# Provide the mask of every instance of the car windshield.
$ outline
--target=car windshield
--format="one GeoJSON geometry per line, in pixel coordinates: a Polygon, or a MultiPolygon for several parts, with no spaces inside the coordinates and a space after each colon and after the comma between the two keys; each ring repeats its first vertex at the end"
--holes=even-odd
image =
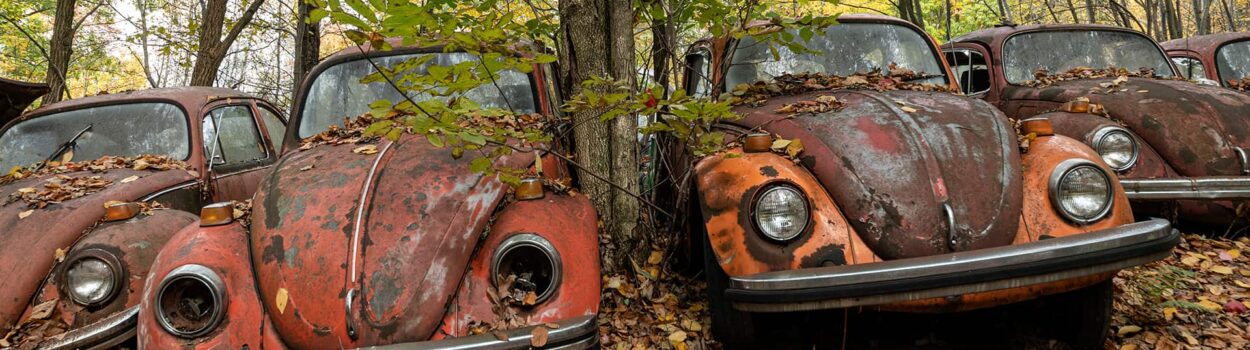
{"type": "Polygon", "coordinates": [[[796,53],[783,46],[776,47],[780,59],[776,59],[767,44],[748,36],[742,39],[733,54],[732,63],[726,74],[726,86],[732,87],[738,85],[770,80],[774,77],[788,73],[818,73],[845,76],[877,70],[888,71],[890,63],[928,77],[914,82],[943,84],[947,82],[944,71],[930,43],[924,36],[908,27],[891,24],[867,23],[845,23],[828,27],[822,35],[817,35],[803,43],[811,52],[796,53]]]}
{"type": "MultiPolygon", "coordinates": [[[[468,61],[477,61],[477,57],[467,53],[456,52],[398,55],[355,60],[338,64],[323,71],[312,84],[306,97],[299,127],[299,137],[304,138],[318,134],[333,125],[341,124],[345,118],[358,116],[370,110],[370,104],[381,99],[397,102],[406,99],[401,93],[386,82],[364,84],[359,81],[375,72],[374,67],[392,67],[409,59],[425,55],[435,56],[422,66],[411,71],[426,74],[425,67],[432,65],[449,66],[468,61]]],[[[497,72],[496,84],[487,84],[469,91],[465,96],[486,108],[510,108],[517,113],[536,113],[536,104],[530,79],[527,74],[514,71],[497,72]]],[[[415,101],[430,99],[429,95],[412,94],[409,98],[415,101]]]]}
{"type": "Polygon", "coordinates": [[[187,116],[180,107],[167,103],[132,103],[79,109],[41,116],[15,124],[0,135],[0,169],[6,172],[16,166],[28,166],[42,161],[89,126],[89,130],[76,139],[73,160],[91,160],[106,156],[132,157],[147,154],[168,156],[173,159],[187,159],[190,151],[190,142],[187,116]]]}
{"type": "Polygon", "coordinates": [[[1250,41],[1242,41],[1233,43],[1227,44],[1218,49],[1216,59],[1217,70],[1222,84],[1227,85],[1229,81],[1236,81],[1250,76],[1250,41]]]}
{"type": "Polygon", "coordinates": [[[1141,69],[1153,69],[1156,76],[1169,77],[1175,75],[1163,52],[1147,37],[1134,33],[1119,31],[1081,30],[1077,31],[1055,31],[1035,32],[1017,35],[1008,39],[1003,47],[1004,74],[1007,81],[1016,85],[1035,79],[1034,73],[1040,69],[1047,69],[1050,74],[1058,74],[1078,67],[1103,68],[1121,68],[1133,71],[1141,69]]]}

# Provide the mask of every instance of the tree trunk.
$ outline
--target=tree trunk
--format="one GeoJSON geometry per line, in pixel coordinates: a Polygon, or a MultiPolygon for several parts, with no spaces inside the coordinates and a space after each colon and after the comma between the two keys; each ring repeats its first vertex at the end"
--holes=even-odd
{"type": "Polygon", "coordinates": [[[924,24],[923,13],[919,0],[898,0],[898,7],[899,17],[914,24],[923,29],[925,28],[924,24]]]}
{"type": "Polygon", "coordinates": [[[309,23],[311,11],[315,8],[312,4],[305,0],[299,2],[297,19],[296,38],[295,62],[292,91],[296,91],[302,82],[306,74],[319,62],[320,44],[320,32],[319,23],[309,23]]]}
{"type": "Polygon", "coordinates": [[[1196,35],[1203,35],[1210,34],[1211,28],[1209,9],[1209,1],[1205,0],[1192,0],[1191,2],[1194,19],[1195,29],[1196,35]]]}
{"type": "Polygon", "coordinates": [[[1095,4],[1095,0],[1086,0],[1086,5],[1087,23],[1097,23],[1096,18],[1095,4]]]}
{"type": "Polygon", "coordinates": [[[1238,31],[1236,23],[1235,4],[1230,7],[1229,0],[1220,0],[1223,11],[1225,15],[1226,25],[1226,30],[1230,32],[1234,32],[1238,31]]]}
{"type": "Polygon", "coordinates": [[[1067,0],[1068,7],[1070,14],[1071,14],[1073,23],[1078,23],[1080,22],[1080,18],[1078,15],[1075,4],[1074,4],[1073,0],[1067,0]]]}
{"type": "Polygon", "coordinates": [[[242,31],[250,22],[265,0],[254,0],[223,40],[222,36],[228,0],[205,0],[203,9],[195,63],[192,69],[191,86],[211,86],[215,83],[217,73],[224,58],[230,47],[242,31]]]}
{"type": "Polygon", "coordinates": [[[57,0],[56,5],[56,10],[52,37],[49,43],[49,55],[48,69],[45,80],[50,90],[48,94],[43,97],[42,104],[46,105],[63,100],[62,97],[67,95],[66,79],[68,67],[72,53],[73,34],[76,0],[57,0]]]}
{"type": "MultiPolygon", "coordinates": [[[[583,168],[578,170],[580,184],[595,205],[617,251],[605,250],[602,258],[608,270],[621,270],[628,266],[628,259],[614,254],[631,254],[639,245],[640,237],[634,232],[639,212],[639,203],[632,197],[587,173],[594,173],[633,193],[637,194],[636,121],[633,116],[622,116],[605,123],[598,120],[604,110],[590,110],[571,113],[576,159],[583,168]]],[[[561,83],[566,91],[573,95],[580,94],[583,88],[581,83],[593,77],[609,77],[634,84],[633,55],[633,8],[626,0],[561,0],[558,5],[561,27],[560,39],[561,83]]]]}

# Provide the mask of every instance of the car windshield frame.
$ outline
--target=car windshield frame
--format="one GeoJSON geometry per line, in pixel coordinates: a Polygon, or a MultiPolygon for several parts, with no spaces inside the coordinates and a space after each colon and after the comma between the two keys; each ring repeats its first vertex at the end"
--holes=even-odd
{"type": "MultiPolygon", "coordinates": [[[[18,126],[27,123],[66,113],[81,111],[90,109],[139,104],[162,104],[172,106],[174,110],[180,113],[184,136],[180,149],[175,151],[179,153],[183,153],[182,157],[178,157],[174,154],[161,154],[177,160],[188,161],[197,154],[194,146],[193,148],[194,138],[192,127],[191,114],[185,105],[176,100],[163,98],[136,98],[79,105],[66,108],[51,109],[44,111],[37,111],[22,117],[12,122],[0,129],[0,138],[18,126]]],[[[63,140],[54,140],[48,152],[55,152],[61,143],[68,141],[68,137],[63,140]]],[[[82,128],[70,128],[70,137],[82,130],[82,128]]],[[[74,161],[82,161],[93,160],[75,157],[74,161]]],[[[111,155],[122,157],[132,157],[140,155],[111,155]]],[[[28,166],[32,164],[15,164],[19,166],[28,166]]],[[[7,166],[1,159],[0,166],[7,166]]],[[[45,159],[38,159],[36,163],[43,161],[45,159]]],[[[81,138],[78,143],[85,142],[81,138]]],[[[1,171],[8,171],[8,168],[1,171]]]]}
{"type": "MultiPolygon", "coordinates": [[[[933,82],[928,83],[943,85],[951,84],[952,79],[944,63],[941,51],[930,38],[927,34],[911,26],[888,21],[847,21],[828,27],[823,34],[813,35],[812,40],[829,37],[829,31],[851,26],[876,27],[878,31],[886,27],[904,32],[911,33],[922,42],[929,52],[927,56],[935,66],[936,71],[932,72],[926,71],[922,68],[905,66],[901,67],[913,71],[918,74],[935,75],[934,77],[916,81],[923,83],[930,79],[942,79],[941,83],[933,82]]],[[[734,50],[743,50],[738,46],[743,40],[739,40],[733,45],[727,45],[724,54],[729,56],[731,62],[724,68],[724,90],[732,89],[735,84],[748,83],[754,83],[731,81],[731,72],[735,66],[750,64],[758,66],[763,62],[777,62],[770,57],[757,63],[735,62],[738,58],[737,52],[730,52],[734,50]]],[[[878,67],[884,72],[888,70],[889,64],[899,62],[881,62],[884,66],[878,67]]],[[[838,56],[830,51],[815,49],[827,56],[838,56]]],[[[782,46],[777,49],[782,52],[789,52],[787,48],[782,46]]],[[[802,40],[796,33],[795,38],[800,41],[802,40]]],[[[865,71],[857,71],[854,73],[869,73],[865,71]]],[[[802,72],[789,72],[793,74],[802,72]]],[[[841,39],[831,39],[835,41],[841,39]]]]}
{"type": "MultiPolygon", "coordinates": [[[[288,119],[287,132],[286,138],[294,136],[295,142],[317,134],[306,135],[302,133],[306,119],[304,115],[308,112],[313,88],[325,72],[342,65],[365,60],[374,60],[389,59],[397,56],[431,54],[462,54],[467,52],[461,51],[445,51],[443,46],[433,46],[435,47],[397,48],[387,51],[373,51],[367,48],[338,56],[333,56],[320,64],[316,68],[302,84],[293,104],[293,112],[288,119]]],[[[525,75],[528,82],[530,95],[534,109],[531,113],[541,113],[543,109],[539,90],[533,73],[515,72],[525,75]]],[[[341,124],[342,118],[326,126],[341,124]]],[[[378,99],[367,101],[371,103],[378,99]]],[[[321,133],[324,129],[316,132],[321,133]]],[[[383,65],[377,62],[379,66],[383,65]]]]}
{"type": "MultiPolygon", "coordinates": [[[[1218,46],[1213,53],[1214,67],[1216,75],[1219,79],[1220,86],[1228,86],[1229,79],[1224,76],[1224,70],[1221,68],[1224,64],[1223,56],[1222,53],[1224,49],[1232,45],[1243,45],[1250,49],[1250,39],[1239,39],[1241,40],[1232,41],[1224,43],[1218,46]]],[[[1243,76],[1234,80],[1244,79],[1250,77],[1250,65],[1248,65],[1243,68],[1243,76]]]]}
{"type": "MultiPolygon", "coordinates": [[[[1007,83],[1011,85],[1022,86],[1029,81],[1035,80],[1032,74],[1042,67],[1033,67],[1028,70],[1029,79],[1022,81],[1014,81],[1007,74],[1009,60],[1007,46],[1011,41],[1021,37],[1036,34],[1070,32],[1098,32],[1129,35],[1149,43],[1167,68],[1169,75],[1162,75],[1156,68],[1155,75],[1163,77],[1175,77],[1179,75],[1166,52],[1156,42],[1142,34],[1134,31],[1111,28],[1068,28],[1037,29],[1018,32],[1012,34],[1003,40],[999,48],[999,72],[1007,83]]],[[[1061,70],[1057,70],[1047,67],[1051,74],[1057,74],[1076,67],[1071,67],[1061,70]]],[[[1113,67],[1126,69],[1134,71],[1142,67],[1113,67]]],[[[1096,69],[1102,69],[1111,67],[1089,67],[1096,69]]]]}

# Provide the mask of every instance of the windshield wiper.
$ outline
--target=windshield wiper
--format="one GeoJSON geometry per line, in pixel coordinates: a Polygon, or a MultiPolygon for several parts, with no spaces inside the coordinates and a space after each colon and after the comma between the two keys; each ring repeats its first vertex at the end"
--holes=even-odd
{"type": "Polygon", "coordinates": [[[64,143],[60,145],[60,147],[41,163],[35,170],[36,171],[40,170],[47,164],[58,157],[65,152],[72,149],[76,145],[76,141],[87,132],[93,128],[93,124],[89,124],[83,129],[70,139],[64,143]]]}
{"type": "Polygon", "coordinates": [[[922,80],[941,77],[944,75],[932,74],[919,74],[921,75],[916,75],[908,78],[900,79],[904,82],[909,82],[918,80],[922,80]]]}

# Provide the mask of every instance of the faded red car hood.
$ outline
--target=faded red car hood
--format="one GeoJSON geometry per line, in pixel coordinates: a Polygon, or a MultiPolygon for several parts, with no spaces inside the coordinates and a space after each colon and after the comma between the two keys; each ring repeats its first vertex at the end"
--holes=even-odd
{"type": "Polygon", "coordinates": [[[2,78],[0,78],[0,126],[4,126],[5,124],[21,115],[25,108],[36,99],[47,93],[49,89],[45,84],[24,82],[2,78]]]}
{"type": "Polygon", "coordinates": [[[1009,244],[1017,232],[1022,200],[1019,156],[1014,132],[1006,118],[993,107],[979,100],[942,93],[903,91],[879,92],[838,90],[775,98],[760,108],[739,107],[737,111],[749,115],[741,122],[750,127],[760,126],[783,137],[801,139],[806,147],[799,159],[825,187],[856,231],[879,256],[889,259],[923,256],[1009,244]],[[785,119],[773,112],[785,104],[827,94],[833,95],[846,104],[841,110],[785,119]],[[955,230],[949,229],[943,203],[949,203],[954,214],[955,230]]]}
{"type": "Polygon", "coordinates": [[[446,303],[455,294],[484,226],[507,190],[502,182],[468,171],[469,156],[453,161],[449,149],[435,148],[422,138],[405,135],[397,142],[380,141],[377,155],[353,154],[356,145],[324,146],[288,153],[262,184],[253,207],[252,255],[263,302],[285,344],[293,348],[309,348],[342,341],[346,348],[428,340],[444,317],[446,303]],[[348,318],[355,324],[359,336],[355,343],[345,334],[348,318]],[[346,312],[346,295],[355,289],[351,315],[346,312]],[[363,191],[365,203],[363,212],[359,211],[363,191]],[[286,297],[281,305],[278,301],[279,292],[286,297]]]}
{"type": "MultiPolygon", "coordinates": [[[[102,218],[104,213],[104,203],[111,200],[132,201],[149,194],[196,179],[185,171],[178,170],[154,172],[125,169],[115,169],[102,173],[80,172],[61,174],[67,176],[98,176],[114,182],[101,191],[58,204],[51,204],[42,209],[34,209],[27,218],[20,218],[19,214],[30,209],[24,202],[15,202],[0,206],[0,256],[0,282],[0,326],[8,323],[17,324],[31,297],[53,266],[56,248],[67,249],[89,228],[102,218]],[[123,184],[119,181],[131,176],[140,176],[139,179],[123,184]]],[[[0,187],[0,203],[7,201],[9,195],[23,188],[42,188],[43,184],[51,175],[20,180],[0,187]]]]}
{"type": "Polygon", "coordinates": [[[1179,81],[1138,78],[1131,78],[1119,86],[1122,91],[1109,94],[1091,94],[1090,90],[1112,80],[1108,78],[1067,81],[1041,88],[1013,87],[1005,90],[1005,98],[1016,100],[1036,100],[1060,103],[1087,96],[1091,101],[1105,105],[1111,119],[1120,121],[1143,139],[1153,148],[1180,174],[1190,176],[1239,175],[1241,170],[1241,163],[1232,147],[1250,148],[1250,96],[1234,90],[1179,81]]]}

